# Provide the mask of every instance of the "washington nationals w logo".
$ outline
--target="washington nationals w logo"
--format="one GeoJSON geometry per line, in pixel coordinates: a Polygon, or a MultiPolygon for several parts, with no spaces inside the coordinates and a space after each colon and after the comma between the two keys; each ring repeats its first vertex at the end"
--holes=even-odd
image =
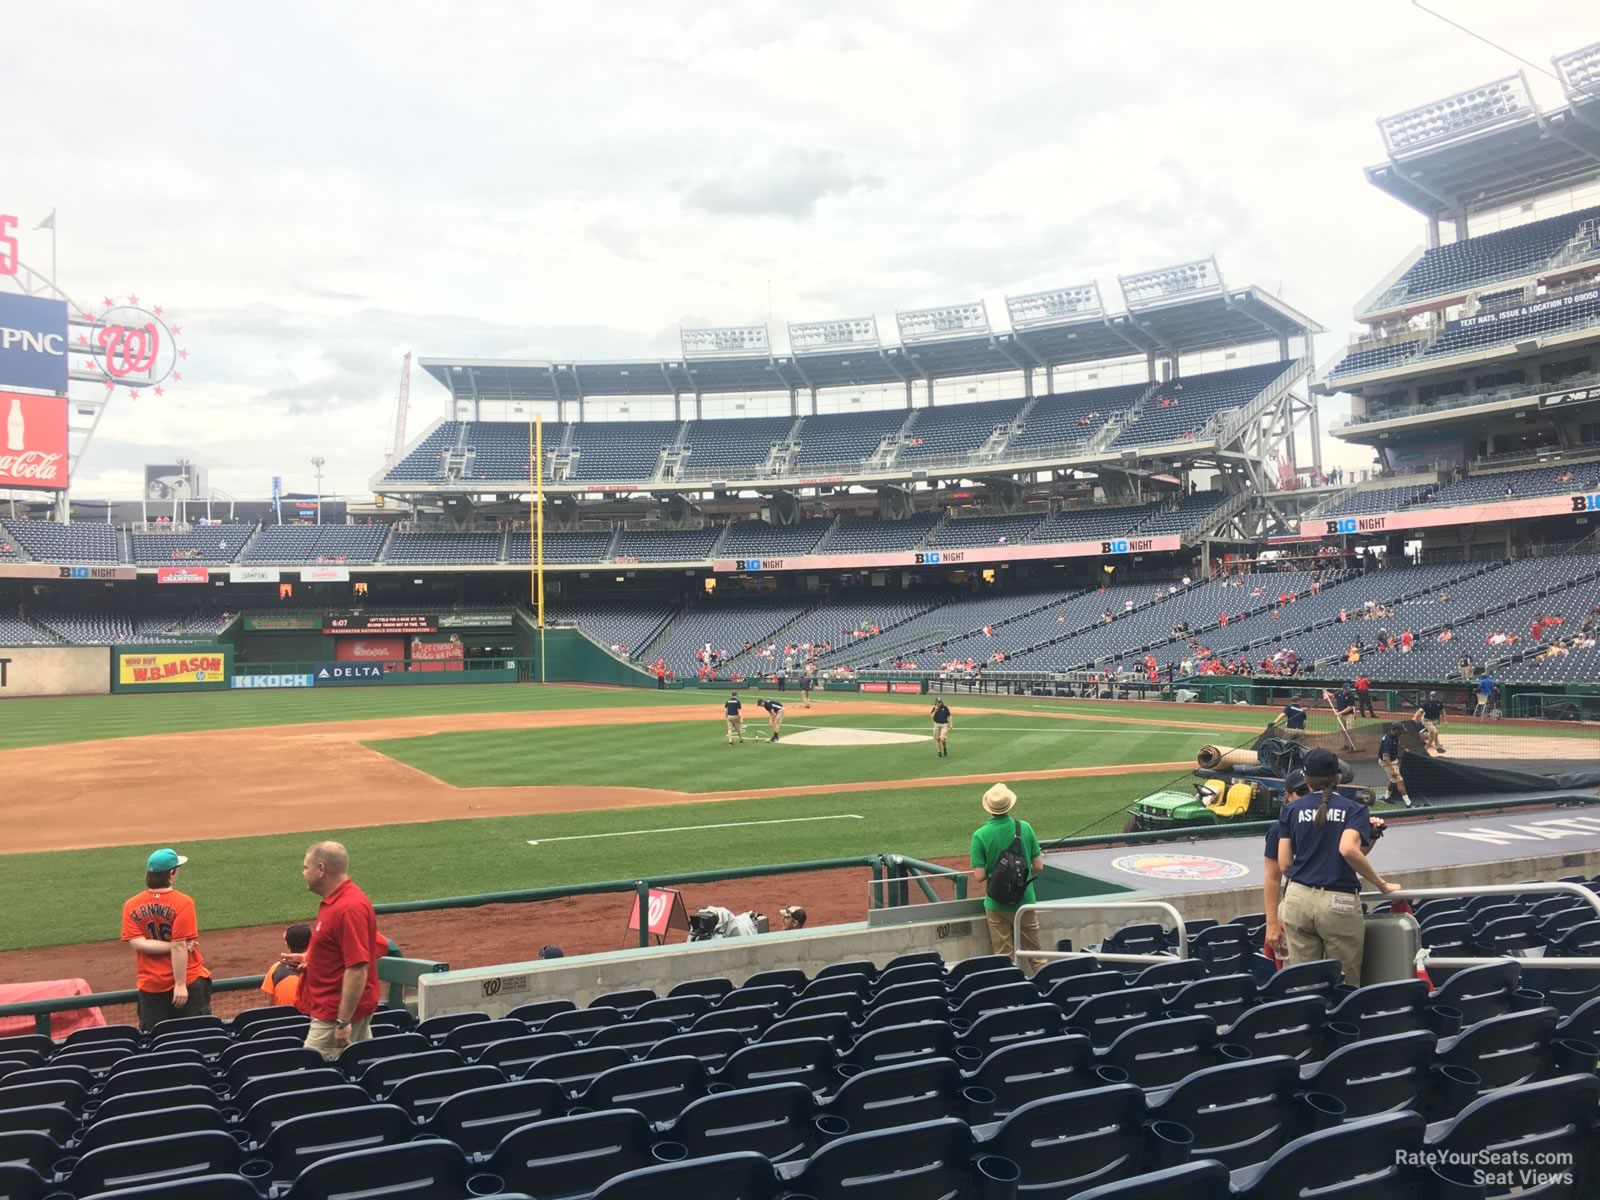
{"type": "Polygon", "coordinates": [[[102,350],[102,365],[107,374],[119,379],[134,375],[146,376],[154,367],[161,344],[160,331],[155,323],[149,321],[141,327],[134,328],[122,325],[102,326],[95,335],[102,350]]]}

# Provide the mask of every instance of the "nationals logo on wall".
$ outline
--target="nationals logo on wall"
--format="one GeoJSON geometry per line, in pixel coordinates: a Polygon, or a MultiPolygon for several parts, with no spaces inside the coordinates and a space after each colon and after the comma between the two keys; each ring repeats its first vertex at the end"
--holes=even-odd
{"type": "Polygon", "coordinates": [[[68,486],[68,401],[59,397],[0,391],[0,487],[66,490],[68,486]]]}

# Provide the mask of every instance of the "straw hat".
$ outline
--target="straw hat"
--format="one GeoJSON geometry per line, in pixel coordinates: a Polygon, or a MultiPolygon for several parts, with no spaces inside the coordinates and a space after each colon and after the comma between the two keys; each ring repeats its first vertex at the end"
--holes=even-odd
{"type": "Polygon", "coordinates": [[[982,799],[982,804],[986,811],[995,816],[1003,815],[1011,810],[1017,799],[1016,795],[1003,783],[997,783],[985,792],[982,799]]]}

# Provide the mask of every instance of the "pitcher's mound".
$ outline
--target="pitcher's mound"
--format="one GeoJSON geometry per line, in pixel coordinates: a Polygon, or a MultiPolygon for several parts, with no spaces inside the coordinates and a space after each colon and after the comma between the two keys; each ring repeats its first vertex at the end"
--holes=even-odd
{"type": "Polygon", "coordinates": [[[860,746],[923,742],[931,740],[931,736],[848,728],[817,728],[781,737],[780,744],[811,746],[860,746]]]}

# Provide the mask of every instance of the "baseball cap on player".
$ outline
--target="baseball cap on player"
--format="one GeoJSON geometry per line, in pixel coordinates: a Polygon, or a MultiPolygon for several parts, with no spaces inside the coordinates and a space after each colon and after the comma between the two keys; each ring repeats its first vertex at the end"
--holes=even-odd
{"type": "Polygon", "coordinates": [[[985,792],[982,799],[983,807],[992,815],[999,816],[1009,812],[1018,798],[1004,783],[997,783],[985,792]]]}
{"type": "Polygon", "coordinates": [[[168,848],[161,848],[152,853],[147,860],[147,872],[169,871],[185,864],[189,861],[186,856],[179,855],[175,850],[168,848]]]}

